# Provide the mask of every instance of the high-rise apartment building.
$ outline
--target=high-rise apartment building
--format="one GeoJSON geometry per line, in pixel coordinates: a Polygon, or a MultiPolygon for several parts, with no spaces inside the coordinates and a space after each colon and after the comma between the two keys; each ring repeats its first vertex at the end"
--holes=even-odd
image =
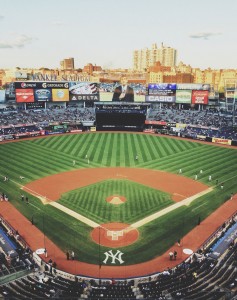
{"type": "Polygon", "coordinates": [[[163,66],[168,66],[172,67],[176,66],[177,56],[177,50],[173,48],[165,46],[162,43],[160,48],[157,48],[157,44],[153,44],[151,49],[145,48],[146,49],[136,50],[133,53],[133,69],[136,71],[142,71],[152,66],[157,62],[159,61],[163,66]]]}
{"type": "Polygon", "coordinates": [[[60,63],[60,68],[63,70],[73,70],[74,68],[74,58],[65,58],[67,59],[63,59],[60,63]]]}

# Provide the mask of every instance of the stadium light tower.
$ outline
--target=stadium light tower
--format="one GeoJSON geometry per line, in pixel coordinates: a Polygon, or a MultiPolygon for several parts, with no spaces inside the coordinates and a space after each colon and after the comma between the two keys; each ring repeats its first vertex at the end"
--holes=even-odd
{"type": "Polygon", "coordinates": [[[232,117],[233,127],[235,124],[235,110],[236,106],[237,92],[237,81],[235,81],[234,95],[233,98],[234,96],[233,102],[233,106],[232,117]]]}

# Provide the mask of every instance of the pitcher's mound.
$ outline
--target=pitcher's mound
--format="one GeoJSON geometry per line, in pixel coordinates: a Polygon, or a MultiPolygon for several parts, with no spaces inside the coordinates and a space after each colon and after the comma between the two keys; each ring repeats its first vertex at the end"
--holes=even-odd
{"type": "Polygon", "coordinates": [[[94,242],[100,245],[113,248],[122,247],[127,246],[132,244],[138,239],[139,235],[139,233],[137,229],[133,228],[128,224],[122,223],[106,223],[108,224],[103,224],[98,227],[94,228],[92,232],[91,231],[91,236],[94,242]]]}
{"type": "Polygon", "coordinates": [[[117,195],[113,195],[108,197],[107,196],[106,201],[110,203],[110,204],[119,205],[125,202],[126,200],[127,199],[123,196],[117,195]]]}

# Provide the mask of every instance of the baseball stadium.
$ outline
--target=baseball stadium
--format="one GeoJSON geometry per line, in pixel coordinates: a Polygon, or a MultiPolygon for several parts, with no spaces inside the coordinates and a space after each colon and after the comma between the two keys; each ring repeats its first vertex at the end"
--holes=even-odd
{"type": "Polygon", "coordinates": [[[0,267],[0,293],[3,299],[148,299],[236,299],[237,293],[237,183],[237,129],[235,121],[235,112],[222,112],[217,109],[210,109],[208,99],[209,85],[151,84],[147,87],[135,85],[128,87],[122,99],[122,86],[82,82],[18,82],[14,84],[15,102],[1,111],[0,174],[0,216],[1,220],[0,233],[1,262],[0,267]]]}

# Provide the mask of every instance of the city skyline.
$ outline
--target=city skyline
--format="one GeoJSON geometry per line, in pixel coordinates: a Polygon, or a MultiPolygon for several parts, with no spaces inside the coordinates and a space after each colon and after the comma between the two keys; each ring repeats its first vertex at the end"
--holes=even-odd
{"type": "Polygon", "coordinates": [[[75,68],[81,68],[88,63],[99,65],[103,68],[133,68],[133,51],[151,47],[156,42],[159,48],[162,42],[167,46],[178,50],[177,63],[181,61],[195,68],[205,69],[209,67],[213,69],[237,69],[237,51],[236,34],[237,22],[235,15],[237,4],[236,0],[228,0],[224,3],[212,0],[202,0],[197,3],[189,0],[171,0],[168,4],[158,0],[122,0],[118,1],[112,0],[71,0],[67,2],[60,0],[43,0],[39,2],[26,0],[19,1],[15,0],[8,1],[0,0],[1,7],[0,16],[0,68],[38,68],[42,67],[55,68],[60,68],[60,61],[71,56],[75,59],[75,68]]]}

